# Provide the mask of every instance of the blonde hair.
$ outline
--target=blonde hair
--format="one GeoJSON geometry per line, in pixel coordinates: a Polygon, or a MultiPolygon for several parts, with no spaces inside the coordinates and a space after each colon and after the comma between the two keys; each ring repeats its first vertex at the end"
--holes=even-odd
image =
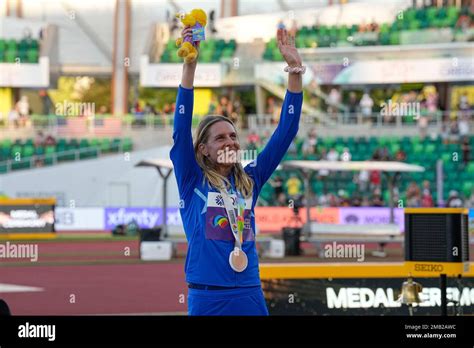
{"type": "MultiPolygon", "coordinates": [[[[208,182],[212,187],[223,190],[225,187],[228,191],[231,187],[231,184],[229,180],[218,172],[216,168],[216,164],[211,161],[208,157],[203,155],[199,149],[199,145],[207,143],[209,136],[209,130],[212,125],[218,122],[224,121],[230,123],[235,130],[235,126],[231,120],[223,116],[217,115],[211,115],[205,117],[200,123],[197,129],[194,146],[196,161],[203,171],[205,182],[206,178],[208,182]]],[[[237,190],[246,198],[248,198],[252,195],[254,182],[246,172],[245,172],[241,163],[235,163],[233,168],[235,179],[235,185],[237,190]]]]}

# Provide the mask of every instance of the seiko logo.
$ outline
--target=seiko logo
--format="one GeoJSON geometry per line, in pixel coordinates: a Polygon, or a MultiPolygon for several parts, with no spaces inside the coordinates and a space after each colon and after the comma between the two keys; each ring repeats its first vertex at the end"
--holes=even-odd
{"type": "Polygon", "coordinates": [[[435,272],[442,272],[444,269],[443,265],[439,264],[415,264],[415,271],[435,272]]]}

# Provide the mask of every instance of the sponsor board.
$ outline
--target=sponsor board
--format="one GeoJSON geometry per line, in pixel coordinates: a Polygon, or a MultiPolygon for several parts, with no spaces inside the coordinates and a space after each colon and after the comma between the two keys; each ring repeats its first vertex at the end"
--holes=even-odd
{"type": "MultiPolygon", "coordinates": [[[[270,314],[275,315],[409,315],[408,307],[399,301],[402,285],[406,278],[360,278],[346,279],[263,279],[262,283],[270,314]]],[[[465,315],[474,315],[474,278],[468,277],[460,279],[448,278],[447,288],[448,314],[452,315],[456,311],[461,311],[465,315]]],[[[441,315],[441,290],[439,286],[439,278],[418,278],[414,279],[421,284],[424,290],[418,295],[422,302],[413,306],[414,315],[441,315]]]]}
{"type": "Polygon", "coordinates": [[[56,229],[58,231],[100,231],[105,230],[104,215],[104,208],[64,208],[58,207],[55,209],[56,229]]]}
{"type": "Polygon", "coordinates": [[[2,204],[0,207],[0,234],[27,233],[31,233],[54,232],[54,205],[46,204],[2,204]]]}

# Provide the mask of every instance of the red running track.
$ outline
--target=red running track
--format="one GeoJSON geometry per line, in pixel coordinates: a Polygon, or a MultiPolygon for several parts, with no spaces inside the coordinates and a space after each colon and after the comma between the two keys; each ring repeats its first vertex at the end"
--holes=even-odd
{"type": "Polygon", "coordinates": [[[12,284],[45,288],[40,292],[0,293],[0,298],[4,299],[9,305],[13,315],[73,315],[96,314],[146,314],[187,312],[187,290],[184,275],[184,265],[180,263],[166,264],[160,262],[150,264],[102,265],[28,266],[0,267],[0,283],[12,284]],[[75,303],[70,303],[71,295],[75,295],[75,303]]]}

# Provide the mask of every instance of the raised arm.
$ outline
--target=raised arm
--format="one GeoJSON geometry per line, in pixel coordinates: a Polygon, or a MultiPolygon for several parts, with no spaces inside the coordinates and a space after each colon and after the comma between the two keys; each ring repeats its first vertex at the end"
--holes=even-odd
{"type": "Polygon", "coordinates": [[[258,156],[255,164],[250,164],[245,168],[247,172],[253,176],[256,186],[258,192],[270,177],[281,161],[298,131],[302,105],[303,101],[302,84],[302,76],[301,72],[302,62],[300,55],[296,49],[294,37],[290,37],[285,29],[278,29],[277,36],[278,46],[281,53],[289,67],[288,88],[281,111],[280,121],[276,129],[263,150],[258,156]]]}
{"type": "Polygon", "coordinates": [[[300,73],[291,72],[293,68],[300,68],[302,65],[302,61],[300,56],[295,46],[295,37],[289,35],[285,28],[279,28],[277,32],[277,40],[279,49],[284,59],[288,65],[290,69],[288,80],[288,90],[294,93],[298,93],[302,92],[302,74],[300,73]]]}
{"type": "MultiPolygon", "coordinates": [[[[196,61],[189,63],[184,63],[181,84],[178,89],[174,118],[174,122],[173,137],[174,143],[170,153],[170,157],[172,161],[180,195],[180,198],[185,200],[192,194],[196,181],[199,179],[201,172],[195,158],[191,128],[192,124],[192,120],[194,97],[194,91],[193,86],[196,67],[196,61]]],[[[185,28],[182,33],[183,37],[190,35],[191,29],[185,28]]]]}

